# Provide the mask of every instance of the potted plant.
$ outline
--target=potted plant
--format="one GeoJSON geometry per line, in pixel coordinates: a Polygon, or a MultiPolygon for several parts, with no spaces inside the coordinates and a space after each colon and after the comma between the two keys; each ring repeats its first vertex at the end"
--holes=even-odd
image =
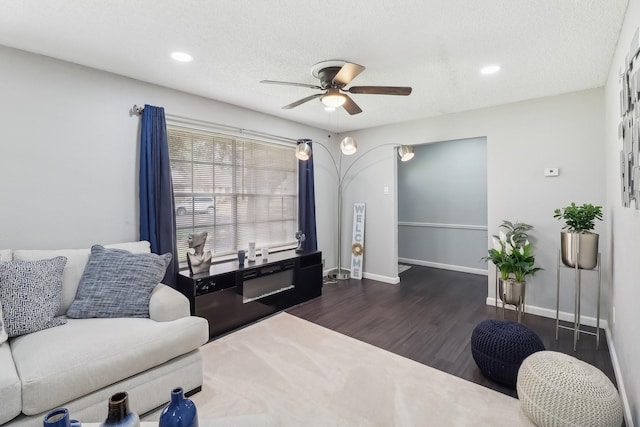
{"type": "Polygon", "coordinates": [[[568,207],[554,210],[554,217],[559,220],[563,219],[565,224],[562,228],[567,231],[561,231],[561,257],[563,264],[569,267],[575,267],[583,269],[592,269],[596,267],[597,263],[598,245],[599,235],[591,231],[595,228],[595,220],[602,220],[602,206],[595,206],[591,204],[585,204],[578,206],[573,202],[568,207]]]}
{"type": "Polygon", "coordinates": [[[493,236],[494,247],[488,251],[488,256],[483,258],[486,261],[491,261],[500,272],[499,285],[499,297],[504,303],[518,306],[524,302],[526,277],[542,269],[535,266],[535,260],[532,250],[532,244],[529,242],[527,232],[534,227],[524,223],[514,223],[504,220],[500,227],[506,230],[506,234],[502,229],[498,236],[493,236]]]}

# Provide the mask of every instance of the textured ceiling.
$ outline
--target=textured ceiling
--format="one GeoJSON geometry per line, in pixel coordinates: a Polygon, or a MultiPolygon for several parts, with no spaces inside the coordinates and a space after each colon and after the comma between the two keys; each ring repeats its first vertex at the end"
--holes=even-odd
{"type": "MultiPolygon", "coordinates": [[[[252,1],[240,0],[107,0],[1,0],[0,5],[0,44],[65,60],[233,104],[325,129],[342,132],[591,88],[604,85],[627,6],[628,0],[419,0],[325,0],[321,1],[279,0],[252,1]],[[413,86],[413,93],[408,97],[373,95],[350,95],[365,112],[350,117],[344,110],[328,113],[317,99],[289,111],[280,107],[317,92],[307,88],[260,84],[262,79],[318,84],[309,71],[316,62],[333,59],[346,60],[368,67],[351,84],[413,86]],[[169,54],[176,50],[188,52],[196,59],[187,65],[170,60],[169,54]],[[503,70],[492,76],[479,75],[480,66],[499,63],[503,70]]],[[[146,101],[132,98],[132,104],[146,101]]]]}

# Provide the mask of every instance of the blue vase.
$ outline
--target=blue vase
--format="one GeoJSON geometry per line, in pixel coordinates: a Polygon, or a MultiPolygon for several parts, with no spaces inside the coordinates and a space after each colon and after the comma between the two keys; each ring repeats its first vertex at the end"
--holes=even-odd
{"type": "Polygon", "coordinates": [[[182,386],[172,390],[170,403],[165,407],[160,416],[159,423],[159,427],[198,427],[198,419],[196,405],[189,399],[185,398],[182,386]]]}
{"type": "Polygon", "coordinates": [[[136,413],[129,410],[128,395],[126,392],[120,392],[111,396],[108,403],[108,415],[106,420],[99,425],[102,427],[140,427],[140,422],[139,418],[136,413]]]}
{"type": "Polygon", "coordinates": [[[81,423],[79,421],[70,419],[69,411],[65,408],[58,408],[51,411],[44,417],[43,423],[43,427],[81,427],[81,423]]]}

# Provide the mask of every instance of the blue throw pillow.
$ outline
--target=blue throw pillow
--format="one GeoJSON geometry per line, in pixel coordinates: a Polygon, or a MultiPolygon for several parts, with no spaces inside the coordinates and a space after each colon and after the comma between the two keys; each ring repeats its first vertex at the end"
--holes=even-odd
{"type": "Polygon", "coordinates": [[[60,256],[51,259],[30,261],[12,261],[0,262],[0,301],[2,301],[2,315],[8,337],[14,337],[65,324],[67,319],[63,316],[54,317],[60,305],[62,293],[62,277],[67,258],[60,256]]]}
{"type": "Polygon", "coordinates": [[[119,249],[107,249],[99,245],[94,245],[91,249],[91,254],[80,280],[76,297],[67,312],[67,316],[71,318],[101,318],[134,317],[142,318],[149,317],[149,303],[153,289],[160,283],[172,258],[170,253],[159,255],[151,253],[134,254],[128,251],[119,249]]]}

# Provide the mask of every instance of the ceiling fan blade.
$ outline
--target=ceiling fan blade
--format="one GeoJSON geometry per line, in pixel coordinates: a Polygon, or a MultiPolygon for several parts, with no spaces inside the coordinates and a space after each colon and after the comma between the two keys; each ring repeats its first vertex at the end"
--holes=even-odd
{"type": "Polygon", "coordinates": [[[304,98],[282,107],[282,109],[291,109],[316,98],[318,98],[324,95],[324,93],[319,93],[321,94],[315,94],[304,98]]]}
{"type": "Polygon", "coordinates": [[[365,70],[365,67],[357,64],[346,62],[334,77],[332,82],[345,85],[352,81],[356,77],[365,70]]]}
{"type": "Polygon", "coordinates": [[[403,87],[381,86],[355,86],[348,89],[343,89],[344,91],[355,94],[372,94],[393,95],[397,95],[406,96],[410,95],[412,91],[412,87],[403,87]]]}
{"type": "Polygon", "coordinates": [[[286,85],[291,86],[304,87],[314,89],[318,89],[322,90],[323,88],[317,85],[314,85],[302,83],[289,82],[279,81],[267,80],[263,80],[259,83],[271,84],[286,85]]]}
{"type": "Polygon", "coordinates": [[[342,106],[350,115],[354,115],[362,112],[362,109],[347,95],[343,95],[347,98],[345,102],[342,106]]]}

